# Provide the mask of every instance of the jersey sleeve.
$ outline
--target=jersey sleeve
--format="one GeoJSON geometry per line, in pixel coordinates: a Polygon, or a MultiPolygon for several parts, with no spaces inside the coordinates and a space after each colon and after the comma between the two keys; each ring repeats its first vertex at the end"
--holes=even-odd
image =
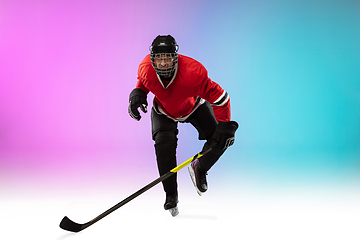
{"type": "Polygon", "coordinates": [[[146,59],[150,56],[146,56],[142,62],[140,64],[138,70],[137,78],[138,80],[136,86],[136,88],[142,89],[147,95],[149,93],[149,89],[147,89],[144,83],[146,80],[148,73],[148,63],[147,65],[148,59],[146,59]]]}
{"type": "Polygon", "coordinates": [[[217,121],[230,121],[231,119],[230,97],[226,91],[220,87],[220,85],[213,81],[209,78],[208,77],[206,69],[204,68],[199,72],[202,79],[201,78],[200,91],[200,97],[206,100],[212,105],[214,112],[217,121]]]}
{"type": "Polygon", "coordinates": [[[142,89],[147,95],[149,92],[149,91],[144,85],[141,80],[142,79],[138,79],[138,81],[136,85],[136,88],[142,89]]]}
{"type": "Polygon", "coordinates": [[[221,106],[222,107],[212,105],[213,107],[214,113],[217,120],[218,121],[226,122],[231,120],[231,113],[230,102],[230,98],[226,103],[225,105],[221,106]]]}

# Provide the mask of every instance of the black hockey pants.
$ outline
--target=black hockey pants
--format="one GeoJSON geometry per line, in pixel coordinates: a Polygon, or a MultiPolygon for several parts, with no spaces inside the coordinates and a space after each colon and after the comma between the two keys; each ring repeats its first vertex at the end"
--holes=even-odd
{"type": "MultiPolygon", "coordinates": [[[[172,169],[177,166],[176,155],[178,127],[177,126],[178,123],[164,115],[157,114],[153,108],[151,113],[152,129],[152,137],[155,142],[155,150],[157,161],[158,169],[160,176],[168,172],[172,169]]],[[[199,107],[185,122],[191,123],[198,131],[200,140],[207,140],[204,145],[203,150],[208,148],[212,143],[212,136],[216,128],[217,124],[211,105],[207,102],[206,102],[199,107]]],[[[213,148],[213,150],[199,159],[200,165],[204,171],[208,171],[213,166],[223,153],[225,150],[213,148]]],[[[162,182],[164,190],[167,196],[172,195],[177,193],[177,173],[162,182]]]]}

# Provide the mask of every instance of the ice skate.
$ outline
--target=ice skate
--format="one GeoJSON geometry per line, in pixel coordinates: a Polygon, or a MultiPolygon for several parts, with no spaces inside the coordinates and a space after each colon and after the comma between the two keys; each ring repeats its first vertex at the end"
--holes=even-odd
{"type": "Polygon", "coordinates": [[[177,216],[179,213],[178,207],[173,208],[169,209],[169,211],[173,217],[177,216]]]}
{"type": "Polygon", "coordinates": [[[179,211],[177,205],[178,201],[178,197],[177,194],[172,195],[168,196],[167,195],[166,200],[164,205],[164,209],[169,211],[173,217],[177,216],[179,213],[179,211]]]}
{"type": "Polygon", "coordinates": [[[198,159],[197,159],[192,162],[191,163],[188,168],[192,181],[197,191],[200,196],[202,195],[202,193],[206,192],[208,188],[207,185],[206,177],[207,173],[204,171],[202,171],[199,165],[198,159]]]}

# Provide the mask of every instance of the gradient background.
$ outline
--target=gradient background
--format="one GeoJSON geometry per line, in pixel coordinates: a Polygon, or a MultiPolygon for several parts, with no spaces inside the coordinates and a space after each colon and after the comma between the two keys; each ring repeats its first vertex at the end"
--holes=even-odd
{"type": "MultiPolygon", "coordinates": [[[[218,83],[231,95],[232,119],[238,121],[240,127],[236,134],[236,142],[211,171],[209,177],[212,185],[221,188],[226,185],[232,191],[241,193],[242,189],[262,192],[271,189],[327,189],[331,192],[339,189],[359,193],[360,186],[360,2],[348,0],[260,1],[215,1],[187,0],[181,1],[147,0],[120,1],[110,0],[94,1],[67,0],[59,1],[13,1],[0,0],[0,187],[9,199],[21,196],[25,199],[34,194],[58,196],[64,193],[83,195],[126,188],[135,190],[157,177],[156,164],[151,136],[150,114],[145,114],[140,122],[134,121],[127,113],[128,95],[135,86],[138,65],[149,51],[149,45],[158,34],[172,34],[180,46],[179,53],[195,58],[208,69],[210,78],[218,83]]],[[[196,132],[190,125],[180,124],[178,155],[179,164],[200,150],[203,143],[198,141],[196,132]]],[[[189,182],[186,170],[178,175],[189,182]]],[[[151,107],[152,97],[150,93],[148,100],[151,107]]]]}

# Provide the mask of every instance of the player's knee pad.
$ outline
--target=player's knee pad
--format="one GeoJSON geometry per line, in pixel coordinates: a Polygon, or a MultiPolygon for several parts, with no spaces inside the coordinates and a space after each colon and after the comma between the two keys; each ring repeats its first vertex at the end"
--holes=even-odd
{"type": "Polygon", "coordinates": [[[158,164],[161,168],[165,167],[164,171],[169,171],[171,167],[172,168],[176,166],[176,157],[177,139],[176,135],[171,131],[160,131],[154,136],[155,144],[155,151],[157,159],[158,164]]]}
{"type": "Polygon", "coordinates": [[[153,136],[155,143],[155,145],[157,145],[161,143],[168,143],[177,145],[177,136],[175,132],[173,131],[159,131],[153,136]]]}
{"type": "Polygon", "coordinates": [[[177,136],[178,132],[177,126],[177,122],[174,121],[163,115],[158,115],[152,107],[151,117],[152,127],[152,137],[154,141],[158,142],[163,140],[164,139],[172,139],[177,136]]]}

